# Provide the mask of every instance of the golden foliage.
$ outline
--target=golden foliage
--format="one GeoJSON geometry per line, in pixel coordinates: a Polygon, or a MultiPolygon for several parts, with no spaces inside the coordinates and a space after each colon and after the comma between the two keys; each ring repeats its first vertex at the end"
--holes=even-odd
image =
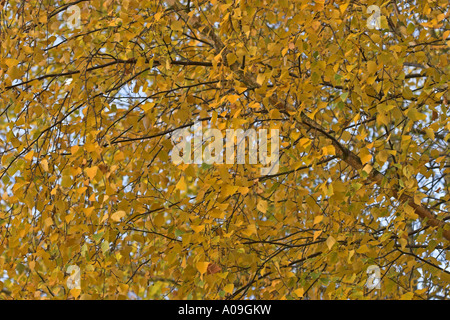
{"type": "Polygon", "coordinates": [[[450,296],[448,252],[450,184],[449,133],[449,27],[448,0],[385,2],[279,0],[145,1],[9,1],[1,1],[0,116],[0,299],[123,299],[131,292],[144,299],[238,299],[242,298],[275,299],[425,299],[450,296]],[[280,129],[280,172],[261,177],[261,164],[175,164],[171,162],[172,136],[176,129],[189,127],[201,120],[204,128],[233,129],[280,129]],[[379,266],[382,277],[379,289],[367,289],[367,268],[372,265],[379,266]],[[68,287],[68,266],[80,266],[80,289],[68,287]],[[380,6],[379,28],[368,28],[368,5],[380,6]]]}

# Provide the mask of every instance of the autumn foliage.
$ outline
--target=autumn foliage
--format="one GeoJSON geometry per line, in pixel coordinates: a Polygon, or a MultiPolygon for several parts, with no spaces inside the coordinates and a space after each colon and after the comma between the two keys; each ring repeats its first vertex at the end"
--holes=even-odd
{"type": "Polygon", "coordinates": [[[321,0],[211,0],[126,0],[28,1],[2,0],[0,6],[0,299],[235,299],[446,299],[450,297],[449,245],[450,235],[450,128],[449,91],[450,29],[448,0],[381,1],[321,0]],[[279,129],[279,172],[261,176],[262,164],[172,163],[173,133],[201,121],[203,129],[279,129]],[[381,273],[380,288],[368,286],[369,266],[376,266],[381,273]],[[80,267],[80,288],[68,286],[69,266],[80,267]],[[367,10],[372,5],[380,11],[367,10]]]}

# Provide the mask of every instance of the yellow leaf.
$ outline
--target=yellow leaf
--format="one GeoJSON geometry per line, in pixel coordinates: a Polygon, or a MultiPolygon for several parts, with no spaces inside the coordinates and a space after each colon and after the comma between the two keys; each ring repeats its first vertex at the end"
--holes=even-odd
{"type": "Polygon", "coordinates": [[[370,164],[366,164],[363,168],[363,172],[364,170],[367,174],[371,174],[369,173],[371,172],[373,168],[370,164]]]}
{"type": "Polygon", "coordinates": [[[46,159],[42,159],[40,162],[42,167],[45,172],[48,172],[49,170],[48,165],[48,161],[46,159]]]}
{"type": "Polygon", "coordinates": [[[363,148],[360,152],[359,157],[361,160],[362,164],[366,164],[367,163],[372,159],[372,155],[370,154],[368,149],[367,148],[363,148]]]}
{"type": "Polygon", "coordinates": [[[126,212],[124,211],[118,211],[116,212],[111,215],[111,219],[114,221],[119,222],[121,218],[125,216],[126,214],[126,212]]]}
{"type": "Polygon", "coordinates": [[[317,31],[321,24],[320,21],[314,20],[311,24],[312,28],[316,31],[317,31]]]}
{"type": "Polygon", "coordinates": [[[141,106],[142,109],[146,112],[147,112],[152,109],[155,105],[155,103],[153,102],[148,102],[150,103],[146,103],[141,106]]]}
{"type": "Polygon", "coordinates": [[[68,215],[65,217],[65,221],[68,223],[70,223],[70,221],[72,221],[73,216],[72,215],[68,215]]]}
{"type": "Polygon", "coordinates": [[[333,145],[329,145],[327,146],[322,148],[322,151],[323,155],[335,155],[335,147],[333,145]]]}
{"type": "Polygon", "coordinates": [[[331,249],[336,242],[335,238],[331,236],[330,235],[326,241],[326,243],[329,249],[331,250],[331,249]]]}
{"type": "Polygon", "coordinates": [[[410,108],[407,114],[408,117],[413,121],[424,120],[426,119],[426,115],[418,111],[416,108],[412,107],[413,108],[410,108]]]}
{"type": "Polygon", "coordinates": [[[378,64],[374,61],[369,61],[367,64],[367,68],[369,72],[369,74],[375,74],[378,69],[378,64]]]}
{"type": "Polygon", "coordinates": [[[249,225],[248,225],[246,229],[243,232],[245,235],[250,236],[250,235],[258,233],[257,232],[256,226],[255,224],[251,224],[249,225]]]}
{"type": "Polygon", "coordinates": [[[364,245],[362,246],[357,249],[356,248],[356,252],[360,253],[364,253],[369,252],[369,247],[368,249],[367,245],[364,245]]]}
{"type": "Polygon", "coordinates": [[[229,53],[228,55],[227,53],[227,60],[229,66],[230,64],[230,66],[237,60],[237,56],[233,53],[229,53]]]}
{"type": "Polygon", "coordinates": [[[310,145],[311,144],[311,140],[307,138],[301,138],[299,142],[299,145],[302,146],[306,147],[310,145]]]}
{"type": "Polygon", "coordinates": [[[410,207],[412,206],[407,205],[405,208],[405,212],[409,218],[413,219],[415,220],[419,218],[419,217],[415,212],[414,208],[410,207]]]}
{"type": "Polygon", "coordinates": [[[436,158],[435,162],[438,163],[442,162],[443,159],[444,161],[445,157],[446,156],[442,156],[437,158],[436,158]]]}
{"type": "Polygon", "coordinates": [[[434,131],[430,128],[426,128],[425,130],[426,134],[430,139],[435,140],[435,135],[434,131]]]}
{"type": "Polygon", "coordinates": [[[443,39],[445,40],[449,37],[450,33],[450,30],[448,30],[444,32],[443,35],[443,39]]]}
{"type": "Polygon", "coordinates": [[[293,291],[295,293],[297,297],[302,298],[304,294],[304,290],[303,288],[299,288],[293,291]]]}
{"type": "Polygon", "coordinates": [[[382,152],[381,150],[377,156],[378,159],[383,163],[387,161],[389,155],[387,151],[386,150],[382,150],[382,152]]]}
{"type": "Polygon", "coordinates": [[[224,288],[223,290],[227,293],[232,294],[234,288],[234,284],[227,284],[224,288]]]}
{"type": "Polygon", "coordinates": [[[98,167],[96,166],[93,167],[84,169],[86,170],[85,171],[88,177],[92,180],[93,180],[93,179],[97,173],[97,171],[98,167]]]}
{"type": "Polygon", "coordinates": [[[187,189],[187,187],[184,176],[183,175],[176,185],[176,188],[180,190],[182,190],[182,191],[187,189]]]}
{"type": "Polygon", "coordinates": [[[89,208],[84,208],[83,210],[86,216],[89,217],[92,213],[94,209],[94,207],[87,207],[89,208]]]}
{"type": "Polygon", "coordinates": [[[319,231],[314,231],[313,236],[313,241],[314,241],[321,235],[322,231],[323,230],[317,230],[319,231]]]}
{"type": "Polygon", "coordinates": [[[194,231],[194,232],[198,233],[204,230],[205,226],[206,225],[191,225],[191,227],[194,231]]]}
{"type": "Polygon", "coordinates": [[[25,155],[24,159],[28,161],[31,161],[33,159],[34,151],[29,151],[31,152],[27,153],[27,155],[25,155]]]}
{"type": "Polygon", "coordinates": [[[263,200],[259,200],[257,205],[257,209],[263,213],[266,213],[268,205],[267,201],[263,200]]]}
{"type": "Polygon", "coordinates": [[[156,215],[156,216],[154,220],[154,224],[158,227],[161,227],[165,222],[164,214],[160,214],[156,215]]]}
{"type": "Polygon", "coordinates": [[[209,263],[210,262],[205,262],[199,261],[201,262],[197,262],[196,265],[197,270],[203,275],[205,273],[206,273],[209,263]]]}
{"type": "Polygon", "coordinates": [[[316,216],[314,219],[313,225],[320,223],[322,221],[324,217],[323,215],[318,215],[320,216],[316,216]]]}
{"type": "Polygon", "coordinates": [[[412,300],[414,296],[414,293],[413,292],[409,292],[404,294],[400,297],[400,300],[412,300]]]}
{"type": "Polygon", "coordinates": [[[235,103],[239,97],[238,95],[229,95],[228,94],[227,99],[230,103],[235,103]]]}
{"type": "Polygon", "coordinates": [[[77,191],[78,194],[83,194],[87,189],[87,187],[80,187],[82,188],[78,188],[77,191]]]}
{"type": "Polygon", "coordinates": [[[242,195],[244,195],[248,193],[249,192],[249,188],[247,187],[239,187],[238,190],[242,195]]]}
{"type": "Polygon", "coordinates": [[[239,187],[238,186],[226,185],[225,184],[225,188],[224,186],[222,193],[223,191],[223,196],[226,197],[230,195],[232,195],[237,191],[239,187]]]}
{"type": "Polygon", "coordinates": [[[79,146],[77,145],[73,146],[71,148],[71,154],[73,155],[79,150],[79,146]]]}
{"type": "Polygon", "coordinates": [[[349,254],[347,261],[349,263],[351,263],[351,259],[353,256],[355,252],[355,250],[351,250],[350,249],[349,254]]]}
{"type": "Polygon", "coordinates": [[[401,249],[404,250],[408,242],[407,239],[401,238],[400,237],[399,242],[401,246],[401,249]]]}
{"type": "Polygon", "coordinates": [[[15,59],[5,59],[4,61],[6,65],[10,68],[11,68],[19,64],[19,61],[15,59]]]}
{"type": "Polygon", "coordinates": [[[422,288],[424,289],[419,289],[415,290],[415,293],[419,295],[425,294],[425,292],[429,289],[427,288],[422,288]]]}
{"type": "Polygon", "coordinates": [[[258,80],[256,80],[258,84],[262,86],[263,85],[265,80],[265,76],[264,73],[260,73],[259,75],[258,73],[257,79],[258,80]]]}
{"type": "Polygon", "coordinates": [[[76,299],[80,294],[81,293],[81,289],[79,289],[73,288],[75,289],[70,289],[70,292],[72,296],[76,299]]]}
{"type": "Polygon", "coordinates": [[[54,223],[53,222],[52,218],[48,217],[49,218],[46,218],[44,222],[45,226],[49,227],[50,226],[54,223]]]}

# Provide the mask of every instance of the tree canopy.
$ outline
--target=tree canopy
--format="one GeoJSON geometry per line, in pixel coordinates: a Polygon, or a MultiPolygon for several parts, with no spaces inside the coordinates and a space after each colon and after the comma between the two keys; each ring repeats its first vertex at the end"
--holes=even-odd
{"type": "Polygon", "coordinates": [[[449,247],[450,235],[450,169],[449,138],[450,28],[448,0],[377,1],[329,0],[161,0],[81,0],[71,1],[0,0],[0,299],[348,299],[448,299],[450,295],[449,247]],[[205,130],[215,128],[225,133],[227,129],[279,130],[279,171],[261,174],[262,163],[173,163],[174,135],[181,129],[191,130],[197,122],[205,130]],[[66,284],[78,267],[81,285],[74,287],[66,284]],[[378,287],[368,285],[374,267],[381,274],[378,287]]]}

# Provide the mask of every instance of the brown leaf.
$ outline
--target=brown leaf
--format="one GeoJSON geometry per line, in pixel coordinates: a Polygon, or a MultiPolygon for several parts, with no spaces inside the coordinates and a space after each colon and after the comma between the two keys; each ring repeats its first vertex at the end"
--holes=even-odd
{"type": "Polygon", "coordinates": [[[215,263],[210,263],[207,268],[207,274],[214,274],[222,271],[222,268],[218,265],[215,263]]]}

